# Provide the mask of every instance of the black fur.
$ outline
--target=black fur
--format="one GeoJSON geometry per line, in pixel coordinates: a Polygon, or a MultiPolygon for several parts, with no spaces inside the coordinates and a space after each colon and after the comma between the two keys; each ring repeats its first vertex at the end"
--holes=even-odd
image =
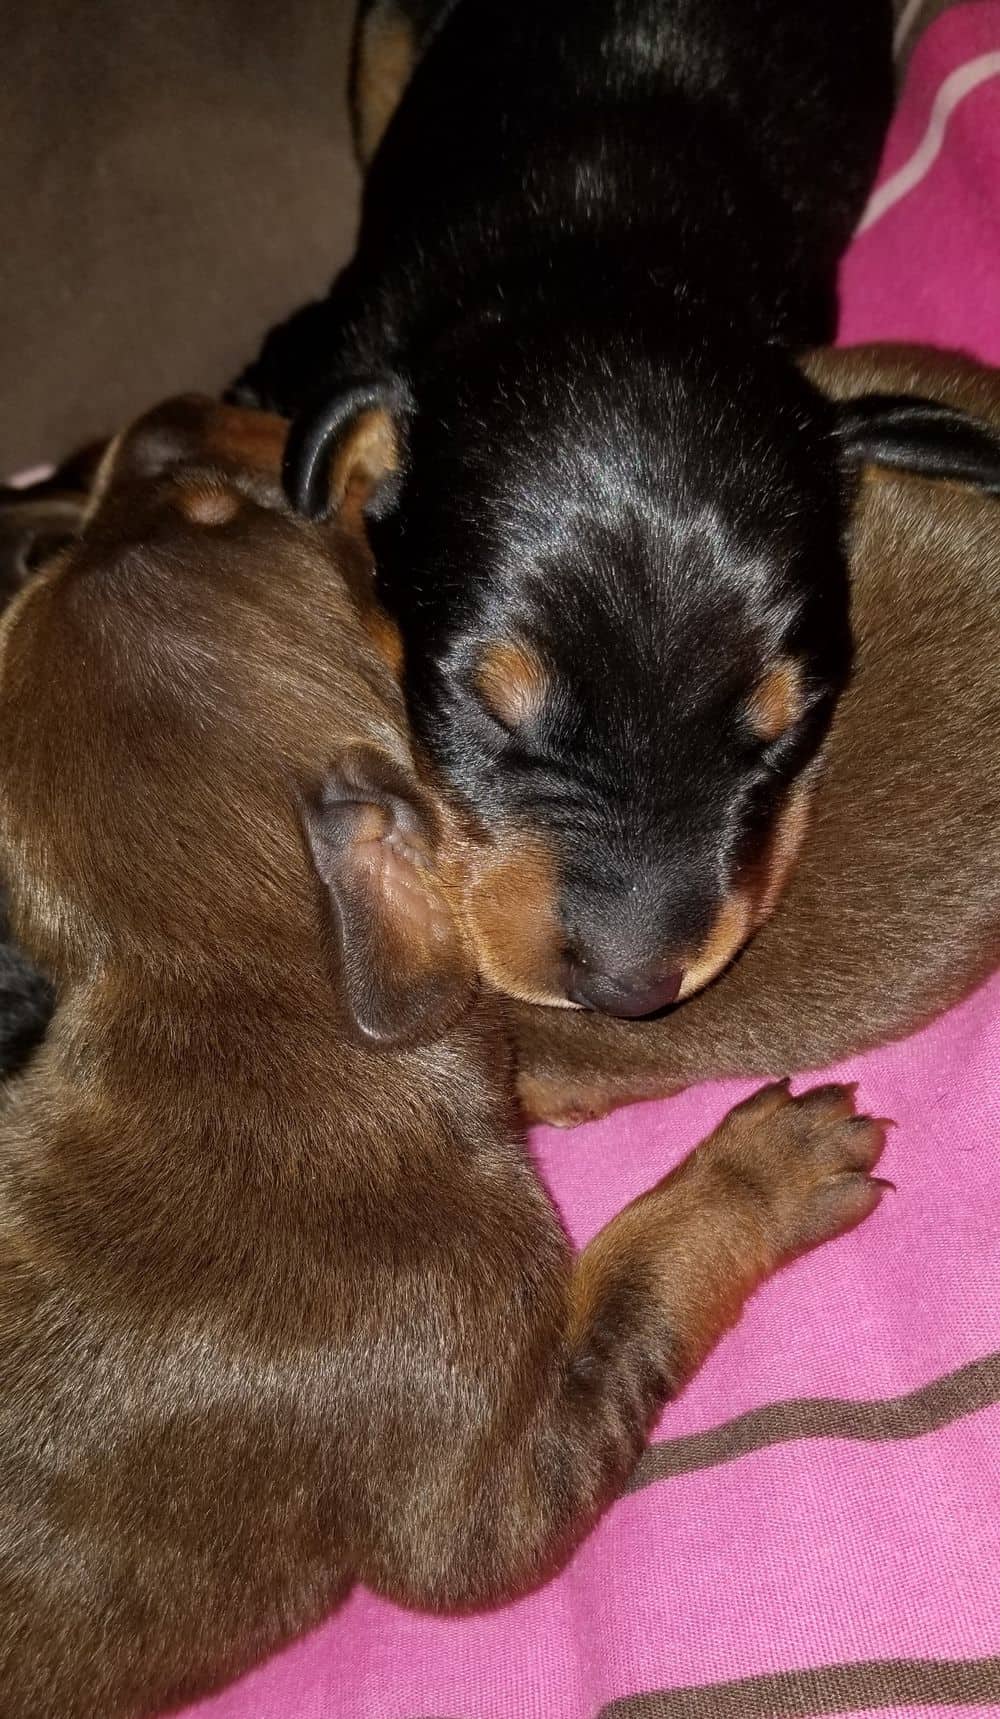
{"type": "Polygon", "coordinates": [[[26,959],[8,936],[6,893],[0,888],[0,1075],[5,1076],[17,1072],[43,1037],[54,1007],[54,998],[50,984],[26,959]]]}
{"type": "MultiPolygon", "coordinates": [[[[328,408],[348,383],[389,377],[411,403],[397,411],[404,458],[400,480],[373,511],[381,593],[404,629],[410,707],[421,738],[485,826],[527,825],[555,848],[568,981],[582,966],[617,993],[647,996],[705,936],[736,875],[762,839],[785,789],[816,751],[850,664],[848,597],[841,543],[845,501],[834,411],[799,377],[792,354],[832,332],[836,263],[863,205],[890,108],[889,4],[864,0],[459,0],[430,40],[369,172],[357,257],[329,295],[273,334],[237,395],[288,412],[328,408]],[[482,644],[515,635],[532,644],[549,672],[552,693],[536,723],[514,736],[495,723],[476,696],[471,677],[482,644]],[[801,721],[778,744],[762,745],[748,729],[745,704],[762,674],[788,654],[800,661],[809,696],[801,721]]],[[[308,490],[296,460],[329,448],[305,426],[289,471],[292,493],[308,490]]],[[[413,19],[427,33],[426,4],[413,19]]]]}

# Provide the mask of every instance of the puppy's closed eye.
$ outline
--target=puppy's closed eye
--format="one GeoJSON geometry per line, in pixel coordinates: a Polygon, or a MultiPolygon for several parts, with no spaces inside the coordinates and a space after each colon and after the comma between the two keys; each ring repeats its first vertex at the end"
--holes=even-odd
{"type": "Polygon", "coordinates": [[[537,719],[544,705],[548,690],[548,676],[543,663],[532,647],[525,641],[514,638],[489,643],[478,657],[473,676],[473,685],[486,710],[504,727],[516,732],[537,719]]]}

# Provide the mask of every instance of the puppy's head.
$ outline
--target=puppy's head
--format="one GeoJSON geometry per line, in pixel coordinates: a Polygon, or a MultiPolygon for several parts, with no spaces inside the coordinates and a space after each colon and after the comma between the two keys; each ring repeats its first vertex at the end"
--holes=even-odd
{"type": "Polygon", "coordinates": [[[442,877],[447,835],[434,802],[417,779],[393,664],[395,639],[372,605],[370,565],[359,522],[364,470],[348,473],[327,524],[306,526],[285,504],[278,479],[286,427],[282,421],[189,398],[152,412],[110,448],[82,534],[29,581],[6,615],[0,635],[0,841],[17,935],[60,986],[123,967],[153,982],[159,974],[195,983],[221,968],[259,974],[270,963],[292,967],[326,943],[346,1024],[366,1039],[392,1042],[434,1034],[463,1006],[472,985],[472,965],[442,877]]]}
{"type": "MultiPolygon", "coordinates": [[[[530,1001],[587,1006],[622,1015],[646,1015],[700,987],[726,964],[776,899],[805,824],[808,774],[851,657],[840,489],[825,404],[781,357],[664,345],[652,355],[609,330],[596,346],[589,337],[524,336],[513,353],[500,340],[456,352],[410,400],[386,392],[394,454],[369,512],[382,592],[404,633],[408,698],[418,734],[486,839],[469,900],[482,968],[500,988],[530,1001]]],[[[320,470],[307,420],[291,451],[292,492],[309,505],[304,473],[320,470]]],[[[341,450],[379,402],[360,393],[332,441],[341,450]]]]}
{"type": "Polygon", "coordinates": [[[778,349],[742,350],[724,328],[704,328],[693,312],[688,325],[633,340],[616,327],[461,334],[408,384],[369,378],[303,415],[290,440],[285,484],[305,512],[320,510],[329,454],[342,463],[356,441],[382,450],[367,506],[382,593],[403,631],[408,699],[417,732],[485,839],[468,902],[481,968],[499,988],[524,999],[639,1017],[689,995],[717,975],[776,904],[806,828],[814,765],[851,658],[844,532],[857,469],[867,458],[932,475],[997,481],[1000,455],[995,438],[936,403],[881,393],[832,405],[778,349]]]}

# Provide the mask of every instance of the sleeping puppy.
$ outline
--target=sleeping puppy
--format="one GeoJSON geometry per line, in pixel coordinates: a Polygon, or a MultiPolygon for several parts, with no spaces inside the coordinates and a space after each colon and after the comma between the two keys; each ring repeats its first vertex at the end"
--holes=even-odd
{"type": "MultiPolygon", "coordinates": [[[[791,881],[772,918],[714,985],[658,1022],[627,1024],[525,1008],[516,1014],[523,1097],[531,1117],[565,1123],[584,1120],[631,1099],[656,1096],[707,1078],[822,1066],[914,1031],[989,975],[1000,956],[1000,462],[976,489],[872,472],[863,486],[852,531],[853,616],[858,645],[853,682],[841,701],[820,765],[811,819],[791,881]]],[[[970,410],[1000,429],[1000,372],[920,350],[877,348],[822,355],[809,366],[814,380],[835,396],[866,388],[915,391],[970,410]]],[[[759,877],[750,872],[745,887],[759,888],[759,877]]]]}
{"type": "Polygon", "coordinates": [[[6,1097],[0,1128],[0,1686],[4,1719],[135,1719],[219,1685],[322,1617],[359,1580],[410,1605],[449,1609],[488,1604],[540,1581],[570,1550],[630,1472],[652,1419],[761,1279],[785,1259],[857,1223],[878,1203],[882,1185],[870,1177],[883,1132],[834,1087],[792,1100],[782,1084],[741,1107],[672,1175],[617,1216],[575,1260],[513,1127],[513,1081],[497,1006],[476,991],[474,958],[460,919],[464,842],[417,775],[360,532],[361,493],[348,498],[335,525],[309,526],[283,507],[277,476],[284,426],[188,399],[151,415],[114,448],[82,538],[25,586],[0,628],[0,840],[18,937],[55,979],[59,1003],[47,1041],[6,1097]]]}
{"type": "Polygon", "coordinates": [[[831,333],[835,264],[862,207],[890,107],[889,4],[875,0],[499,0],[374,0],[360,16],[354,91],[360,142],[370,160],[357,257],[330,296],[274,335],[237,393],[287,412],[303,409],[288,464],[289,491],[307,512],[327,505],[327,467],[377,478],[369,512],[382,596],[403,627],[409,707],[421,742],[494,846],[492,895],[499,918],[525,925],[516,958],[490,971],[495,983],[528,1000],[640,1017],[692,993],[722,968],[753,927],[733,888],[738,873],[799,826],[798,794],[848,669],[850,655],[837,414],[805,383],[790,354],[831,333]]]}

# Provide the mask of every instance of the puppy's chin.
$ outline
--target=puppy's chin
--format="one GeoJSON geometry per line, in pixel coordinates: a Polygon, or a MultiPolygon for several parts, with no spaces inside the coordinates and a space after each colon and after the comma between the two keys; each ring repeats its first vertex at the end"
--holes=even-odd
{"type": "Polygon", "coordinates": [[[480,972],[491,988],[510,1000],[544,1008],[558,1009],[579,1013],[589,1012],[564,994],[526,987],[518,977],[508,977],[498,965],[491,971],[489,958],[481,959],[480,972]]]}
{"type": "Polygon", "coordinates": [[[473,891],[472,901],[467,898],[464,919],[467,940],[474,951],[481,978],[491,989],[512,1000],[541,1007],[581,1011],[581,1006],[566,995],[561,978],[552,974],[553,963],[540,959],[536,961],[530,935],[514,919],[511,936],[505,936],[499,903],[489,902],[487,911],[482,911],[486,903],[477,901],[473,891]]]}
{"type": "MultiPolygon", "coordinates": [[[[566,994],[562,957],[563,934],[559,916],[554,857],[542,838],[522,832],[513,837],[477,849],[462,888],[465,931],[483,979],[492,989],[516,1001],[542,1007],[586,1012],[566,994]]],[[[738,881],[721,903],[708,934],[697,948],[679,954],[674,964],[683,974],[676,1001],[682,1003],[718,978],[777,907],[790,878],[808,826],[813,776],[792,786],[752,860],[742,868],[738,881]]],[[[672,964],[666,951],[659,965],[666,970],[672,964]]]]}
{"type": "Polygon", "coordinates": [[[461,893],[465,934],[475,954],[481,976],[492,989],[512,999],[537,1006],[569,1009],[578,1007],[566,994],[562,954],[564,937],[559,914],[556,859],[546,841],[530,830],[513,828],[489,839],[466,840],[461,893]]]}

